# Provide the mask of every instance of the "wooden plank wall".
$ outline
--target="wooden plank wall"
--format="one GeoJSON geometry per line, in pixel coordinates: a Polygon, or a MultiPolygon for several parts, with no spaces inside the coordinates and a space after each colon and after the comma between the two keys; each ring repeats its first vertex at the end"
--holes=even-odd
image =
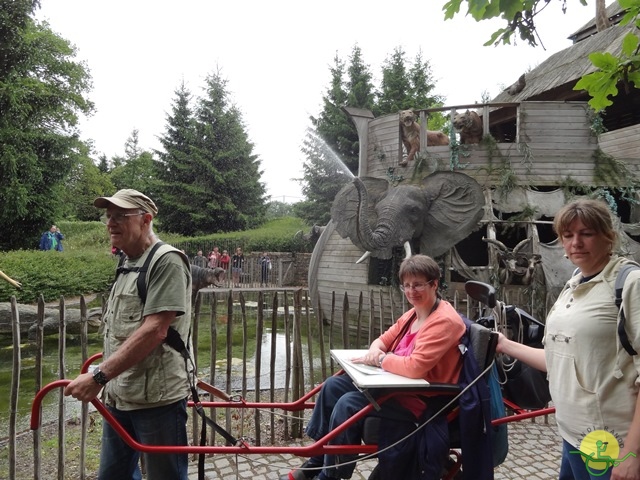
{"type": "Polygon", "coordinates": [[[322,252],[322,256],[317,268],[317,290],[321,303],[321,307],[325,313],[331,312],[331,303],[332,291],[336,294],[336,303],[342,303],[345,291],[348,295],[350,307],[353,312],[357,309],[360,292],[369,292],[364,295],[363,306],[366,311],[370,308],[370,293],[373,292],[373,300],[376,312],[376,319],[379,320],[380,294],[383,298],[384,312],[384,319],[390,319],[394,313],[398,315],[402,306],[397,304],[403,300],[398,291],[394,293],[392,287],[386,287],[375,285],[368,285],[368,271],[369,261],[367,260],[360,264],[355,263],[364,254],[348,239],[344,239],[334,230],[326,243],[322,252]],[[394,296],[395,312],[392,313],[390,295],[394,296]]]}
{"type": "Polygon", "coordinates": [[[530,148],[545,152],[561,149],[593,151],[597,146],[597,138],[591,131],[587,115],[588,107],[586,102],[522,102],[520,108],[520,142],[526,142],[530,148]]]}
{"type": "Polygon", "coordinates": [[[635,125],[609,132],[606,132],[600,135],[600,147],[603,152],[626,162],[631,161],[637,164],[640,157],[640,125],[635,125]]]}
{"type": "Polygon", "coordinates": [[[398,166],[402,153],[402,146],[400,137],[399,114],[391,114],[372,120],[369,127],[369,143],[367,153],[368,168],[367,169],[367,176],[386,179],[389,167],[394,167],[397,169],[407,170],[398,166]]]}
{"type": "MultiPolygon", "coordinates": [[[[519,117],[520,143],[499,143],[497,152],[491,155],[483,145],[466,145],[461,147],[458,170],[471,176],[486,186],[500,184],[505,168],[511,170],[518,184],[530,186],[561,186],[569,176],[576,182],[593,185],[594,154],[598,146],[598,139],[591,133],[586,102],[522,102],[519,117]]],[[[367,154],[367,176],[391,179],[391,175],[408,179],[412,178],[415,166],[415,160],[405,167],[399,166],[402,151],[398,115],[392,114],[371,121],[367,154]]],[[[607,152],[619,153],[615,157],[625,161],[632,172],[640,174],[640,125],[601,135],[601,141],[607,152]]],[[[426,165],[420,177],[437,170],[447,170],[451,169],[450,150],[448,146],[426,147],[426,165]]]]}

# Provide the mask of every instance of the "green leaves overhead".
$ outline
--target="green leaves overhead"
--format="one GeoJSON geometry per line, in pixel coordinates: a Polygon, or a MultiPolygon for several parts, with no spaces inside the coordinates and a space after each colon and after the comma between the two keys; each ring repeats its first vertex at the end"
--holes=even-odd
{"type": "Polygon", "coordinates": [[[617,57],[607,52],[594,52],[589,55],[589,59],[598,70],[582,77],[574,86],[574,90],[586,90],[591,97],[589,104],[595,111],[599,111],[613,104],[611,97],[615,97],[618,93],[618,85],[621,81],[627,90],[631,88],[631,84],[640,89],[640,57],[638,53],[639,38],[634,34],[629,32],[623,39],[621,56],[617,57]]]}
{"type": "MultiPolygon", "coordinates": [[[[586,90],[591,97],[589,104],[594,110],[599,111],[613,104],[612,98],[618,94],[620,84],[627,92],[632,88],[640,88],[640,59],[639,50],[640,40],[637,33],[640,28],[640,0],[619,0],[618,2],[625,13],[619,25],[635,24],[636,28],[624,37],[620,55],[617,56],[607,52],[592,52],[589,58],[597,70],[582,77],[575,86],[573,90],[586,90]]],[[[450,0],[443,5],[444,19],[450,19],[459,14],[464,3],[466,6],[466,13],[478,21],[499,17],[506,21],[506,26],[495,31],[484,45],[510,44],[515,33],[532,46],[536,46],[541,42],[538,36],[535,23],[536,17],[553,0],[450,0]]],[[[558,0],[562,5],[563,14],[567,12],[567,0],[558,0]]],[[[602,18],[606,12],[594,12],[597,18],[602,18]]],[[[578,0],[575,4],[587,5],[586,0],[578,0]]]]}

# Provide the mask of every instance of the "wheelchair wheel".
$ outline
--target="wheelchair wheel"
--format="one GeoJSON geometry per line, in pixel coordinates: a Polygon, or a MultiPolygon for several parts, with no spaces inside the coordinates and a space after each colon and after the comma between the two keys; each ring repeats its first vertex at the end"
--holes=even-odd
{"type": "MultiPolygon", "coordinates": [[[[443,472],[442,478],[451,478],[451,480],[462,480],[462,470],[460,470],[452,477],[447,477],[450,466],[454,463],[450,458],[443,472]]],[[[377,464],[369,476],[367,480],[392,480],[383,478],[381,469],[379,464],[377,464]]]]}

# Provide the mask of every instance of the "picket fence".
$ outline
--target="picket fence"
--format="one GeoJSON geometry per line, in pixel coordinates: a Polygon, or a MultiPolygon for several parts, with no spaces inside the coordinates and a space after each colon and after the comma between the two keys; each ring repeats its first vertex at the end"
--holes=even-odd
{"type": "MultiPolygon", "coordinates": [[[[361,291],[357,307],[351,308],[346,293],[332,292],[331,312],[322,312],[312,306],[306,288],[267,288],[263,289],[228,289],[197,296],[193,310],[193,356],[196,362],[206,356],[208,365],[196,365],[200,378],[231,395],[238,395],[249,401],[293,401],[337,370],[329,354],[331,348],[365,348],[402,313],[394,308],[406,309],[407,305],[396,305],[382,294],[369,292],[369,308],[365,311],[362,306],[365,293],[361,291]],[[207,352],[199,352],[199,334],[208,326],[211,336],[207,352]],[[391,311],[391,317],[374,322],[370,319],[382,318],[379,312],[391,311]],[[222,352],[218,346],[218,338],[226,347],[222,352]],[[267,358],[269,365],[262,366],[262,358],[267,358]],[[253,372],[246,368],[252,361],[253,372]],[[277,342],[278,336],[284,337],[284,342],[277,342]]],[[[87,471],[85,466],[87,430],[90,424],[90,404],[83,404],[71,414],[67,407],[71,400],[60,392],[58,401],[47,408],[57,409],[57,418],[50,420],[57,427],[58,465],[57,478],[61,480],[70,474],[81,480],[96,473],[87,471]],[[65,428],[68,422],[79,420],[81,427],[81,442],[72,448],[80,448],[80,462],[71,467],[65,463],[66,455],[65,428]]],[[[251,419],[232,411],[207,413],[230,432],[241,436],[247,422],[253,423],[251,430],[256,433],[252,441],[257,445],[276,443],[276,430],[284,428],[284,439],[301,437],[303,432],[302,412],[284,417],[284,427],[279,421],[279,412],[256,410],[251,419]]],[[[8,428],[9,478],[16,478],[16,438],[26,433],[18,430],[18,400],[20,392],[22,348],[18,305],[12,297],[13,358],[9,423],[8,428]]],[[[40,297],[35,344],[35,390],[41,389],[44,356],[43,327],[45,302],[40,297]]],[[[57,352],[59,378],[64,380],[66,371],[66,331],[65,312],[69,307],[62,297],[59,304],[60,319],[57,352]]],[[[79,306],[82,327],[80,337],[82,362],[91,356],[85,297],[81,296],[79,306]]],[[[33,479],[43,479],[41,455],[43,444],[41,428],[33,431],[33,479]]],[[[468,298],[459,298],[456,293],[453,303],[457,309],[471,318],[478,313],[478,306],[468,298]]],[[[199,418],[195,414],[190,417],[192,443],[199,443],[199,418]]],[[[206,440],[211,444],[225,440],[212,434],[206,440]]],[[[52,478],[53,472],[46,472],[46,478],[52,478]]]]}

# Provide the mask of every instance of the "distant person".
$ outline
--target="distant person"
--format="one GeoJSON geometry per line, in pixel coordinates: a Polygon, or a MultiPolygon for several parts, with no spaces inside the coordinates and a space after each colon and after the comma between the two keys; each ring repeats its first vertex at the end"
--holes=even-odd
{"type": "Polygon", "coordinates": [[[219,264],[220,268],[222,268],[226,271],[228,271],[231,260],[231,258],[229,255],[227,250],[223,250],[222,254],[220,257],[219,264]]]}
{"type": "Polygon", "coordinates": [[[42,234],[40,241],[39,248],[41,250],[50,250],[63,251],[62,241],[65,237],[60,230],[56,225],[52,225],[50,229],[42,234]]]}
{"type": "Polygon", "coordinates": [[[240,247],[237,247],[235,252],[231,259],[232,265],[232,276],[233,282],[235,287],[239,287],[240,285],[244,264],[245,258],[240,247]]]}
{"type": "Polygon", "coordinates": [[[214,268],[219,267],[220,263],[220,259],[221,255],[218,247],[214,247],[212,251],[210,253],[208,257],[208,262],[209,268],[214,268]]]}
{"type": "Polygon", "coordinates": [[[261,273],[261,286],[268,284],[269,276],[272,267],[271,263],[270,258],[267,252],[263,252],[262,256],[259,258],[258,263],[260,267],[261,273]]]}
{"type": "Polygon", "coordinates": [[[201,268],[206,268],[208,263],[207,258],[203,256],[203,251],[199,249],[196,255],[192,260],[192,264],[201,268]]]}

